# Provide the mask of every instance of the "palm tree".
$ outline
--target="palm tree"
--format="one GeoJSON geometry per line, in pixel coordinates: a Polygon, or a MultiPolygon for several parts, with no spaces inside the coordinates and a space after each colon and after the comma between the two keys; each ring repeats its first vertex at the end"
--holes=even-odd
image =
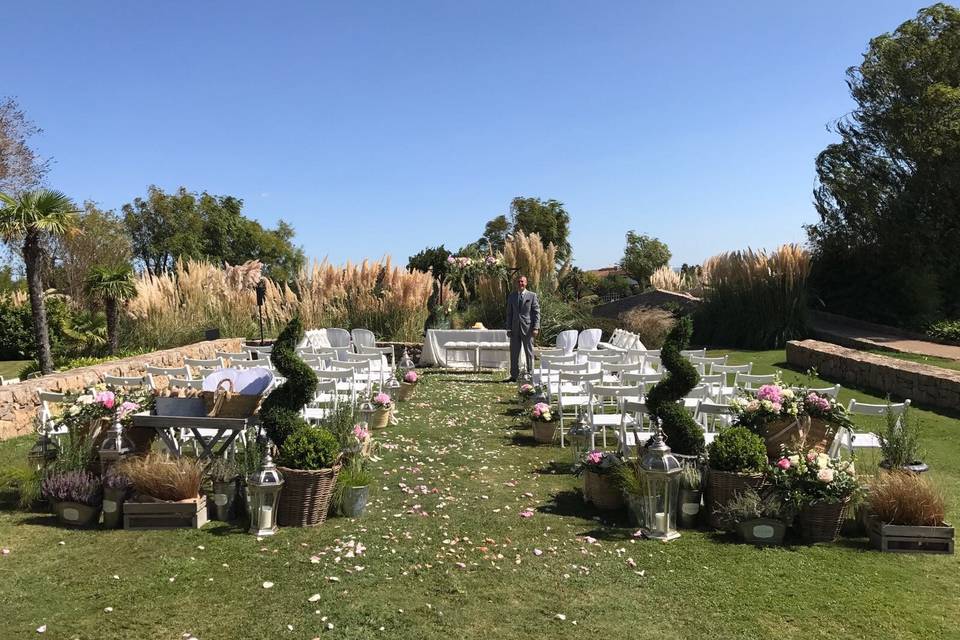
{"type": "Polygon", "coordinates": [[[79,210],[69,197],[58,191],[39,189],[20,193],[15,196],[0,193],[0,234],[6,242],[22,242],[21,250],[26,270],[26,276],[36,343],[37,356],[41,371],[44,375],[53,372],[53,361],[50,347],[48,323],[44,304],[41,272],[43,265],[43,241],[45,237],[64,235],[75,228],[79,210]]]}
{"type": "Polygon", "coordinates": [[[129,265],[92,267],[85,280],[85,288],[88,294],[104,301],[106,316],[109,354],[113,355],[117,352],[119,344],[118,323],[120,308],[124,302],[136,296],[136,288],[133,278],[133,271],[129,265]]]}

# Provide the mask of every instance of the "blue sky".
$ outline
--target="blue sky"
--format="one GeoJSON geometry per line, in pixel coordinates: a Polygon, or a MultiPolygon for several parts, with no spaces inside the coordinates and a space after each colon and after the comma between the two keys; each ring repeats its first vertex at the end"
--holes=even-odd
{"type": "Polygon", "coordinates": [[[270,225],[280,216],[294,225],[308,256],[343,261],[391,254],[400,261],[426,245],[460,246],[479,237],[487,220],[506,211],[514,195],[561,199],[570,213],[575,261],[585,269],[612,264],[621,256],[626,229],[657,235],[672,248],[675,264],[698,262],[719,251],[804,240],[802,225],[816,220],[812,200],[815,155],[836,137],[825,126],[852,109],[843,71],[860,60],[870,38],[911,18],[924,3],[885,0],[782,2],[477,2],[407,0],[350,2],[23,2],[6,5],[1,95],[14,95],[44,132],[35,145],[56,160],[49,183],[74,197],[117,209],[154,184],[242,196],[246,213],[270,225]]]}

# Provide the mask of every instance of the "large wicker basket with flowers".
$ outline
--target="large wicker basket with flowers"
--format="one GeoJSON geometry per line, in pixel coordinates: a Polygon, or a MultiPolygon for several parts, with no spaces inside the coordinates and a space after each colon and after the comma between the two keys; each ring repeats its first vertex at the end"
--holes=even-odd
{"type": "Polygon", "coordinates": [[[400,383],[400,387],[397,393],[397,401],[407,401],[413,396],[419,381],[419,376],[417,372],[413,370],[410,370],[405,373],[400,383]]]}
{"type": "Polygon", "coordinates": [[[617,477],[617,470],[623,462],[613,453],[596,450],[585,454],[578,464],[575,473],[583,476],[583,491],[584,501],[592,504],[599,509],[606,510],[615,510],[624,507],[623,495],[617,477]]]}
{"type": "Polygon", "coordinates": [[[539,443],[545,444],[553,442],[556,436],[558,423],[557,417],[552,411],[549,405],[545,403],[537,403],[532,408],[530,414],[534,440],[539,443]]]}
{"type": "Polygon", "coordinates": [[[303,426],[286,439],[281,447],[278,468],[284,479],[278,505],[277,522],[280,526],[308,527],[323,524],[329,510],[339,470],[339,444],[335,436],[325,429],[308,426],[303,426]]]}

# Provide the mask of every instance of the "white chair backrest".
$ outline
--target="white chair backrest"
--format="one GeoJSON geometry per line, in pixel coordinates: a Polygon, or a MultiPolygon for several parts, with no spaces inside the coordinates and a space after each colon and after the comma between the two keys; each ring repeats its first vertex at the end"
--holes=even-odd
{"type": "Polygon", "coordinates": [[[596,328],[592,328],[580,332],[577,343],[577,349],[583,351],[589,351],[596,350],[601,339],[602,335],[602,331],[596,328]]]}
{"type": "Polygon", "coordinates": [[[351,337],[350,332],[345,329],[339,328],[327,328],[326,333],[328,342],[330,347],[349,347],[351,343],[351,337]]]}
{"type": "Polygon", "coordinates": [[[695,365],[702,365],[704,373],[714,373],[713,367],[717,365],[726,365],[728,355],[718,357],[712,357],[690,356],[688,359],[695,365]]]}
{"type": "Polygon", "coordinates": [[[642,363],[618,362],[601,362],[601,372],[608,373],[617,376],[621,376],[626,373],[640,373],[642,368],[642,363]]]}
{"type": "Polygon", "coordinates": [[[618,403],[625,398],[638,398],[638,389],[636,386],[608,385],[589,383],[586,388],[589,395],[591,403],[597,402],[601,402],[605,399],[615,399],[618,403]]]}
{"type": "Polygon", "coordinates": [[[732,409],[730,405],[726,403],[716,403],[709,400],[705,400],[698,404],[697,410],[701,413],[715,415],[732,415],[732,409]]]}
{"type": "Polygon", "coordinates": [[[692,356],[702,357],[700,358],[706,357],[706,348],[700,349],[693,349],[681,350],[681,355],[688,358],[692,356]]]}
{"type": "Polygon", "coordinates": [[[737,373],[735,377],[734,386],[741,387],[745,389],[754,389],[756,384],[757,387],[764,385],[776,383],[776,374],[751,374],[737,373]]]}
{"type": "Polygon", "coordinates": [[[305,363],[312,368],[317,369],[323,368],[326,364],[327,360],[323,356],[315,354],[302,354],[298,357],[305,363]]]}
{"type": "Polygon", "coordinates": [[[224,365],[222,358],[204,359],[183,358],[184,365],[192,368],[196,367],[211,368],[222,368],[224,365]]]}
{"type": "Polygon", "coordinates": [[[247,352],[233,352],[215,351],[215,357],[225,361],[232,363],[236,361],[249,361],[253,359],[251,354],[247,352]]]}
{"type": "Polygon", "coordinates": [[[566,330],[560,332],[557,336],[555,346],[559,348],[563,348],[565,354],[572,354],[576,345],[579,333],[577,330],[566,330]]]}
{"type": "Polygon", "coordinates": [[[565,355],[564,349],[560,347],[546,347],[535,350],[535,356],[540,359],[546,356],[561,356],[565,355]]]}
{"type": "Polygon", "coordinates": [[[374,333],[368,329],[356,328],[351,331],[352,340],[355,348],[359,351],[359,347],[376,347],[376,337],[374,333]]]}
{"type": "Polygon", "coordinates": [[[153,383],[152,375],[147,374],[142,376],[120,377],[122,376],[104,376],[104,382],[107,386],[130,388],[138,388],[153,389],[153,383]]]}
{"type": "Polygon", "coordinates": [[[815,388],[809,388],[805,390],[808,392],[813,392],[821,396],[831,397],[829,398],[837,399],[841,388],[841,384],[837,384],[829,387],[815,388]]]}
{"type": "Polygon", "coordinates": [[[635,385],[641,387],[644,392],[657,383],[661,381],[663,377],[663,373],[632,373],[628,372],[621,375],[621,382],[625,385],[635,385]]]}
{"type": "Polygon", "coordinates": [[[20,377],[7,378],[0,376],[0,386],[5,386],[20,383],[20,377]]]}
{"type": "Polygon", "coordinates": [[[271,354],[273,349],[273,345],[243,345],[242,348],[245,352],[250,353],[267,354],[271,354]]]}
{"type": "Polygon", "coordinates": [[[571,363],[556,363],[551,365],[550,369],[551,373],[558,373],[562,379],[562,375],[569,373],[589,373],[587,363],[569,362],[571,363]]]}
{"type": "Polygon", "coordinates": [[[701,375],[700,378],[699,383],[702,384],[716,387],[723,386],[725,382],[725,378],[724,374],[717,373],[713,374],[701,375]]]}
{"type": "Polygon", "coordinates": [[[186,366],[178,368],[170,368],[147,366],[145,369],[147,374],[155,376],[175,377],[188,379],[192,379],[191,371],[189,366],[186,366]]]}
{"type": "Polygon", "coordinates": [[[725,387],[728,380],[728,374],[751,374],[752,370],[752,362],[744,365],[728,365],[730,364],[719,365],[715,364],[712,368],[712,373],[716,374],[719,373],[725,375],[725,387]]]}
{"type": "Polygon", "coordinates": [[[643,415],[650,414],[645,402],[633,400],[624,400],[622,407],[622,412],[626,414],[643,415]]]}
{"type": "Polygon", "coordinates": [[[849,414],[857,415],[878,416],[885,416],[889,411],[892,415],[901,416],[908,409],[911,404],[911,400],[907,399],[902,403],[878,404],[859,403],[855,399],[851,399],[848,406],[847,410],[849,414]]]}
{"type": "Polygon", "coordinates": [[[204,381],[201,379],[170,378],[168,382],[169,388],[173,389],[177,388],[202,390],[204,381]]]}
{"type": "Polygon", "coordinates": [[[709,397],[709,386],[705,385],[698,385],[692,389],[686,394],[685,398],[696,399],[705,399],[709,397]]]}

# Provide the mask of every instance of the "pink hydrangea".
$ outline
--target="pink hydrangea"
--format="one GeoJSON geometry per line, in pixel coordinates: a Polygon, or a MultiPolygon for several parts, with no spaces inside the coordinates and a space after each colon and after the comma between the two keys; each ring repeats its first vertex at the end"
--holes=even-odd
{"type": "Polygon", "coordinates": [[[121,418],[139,409],[139,404],[134,402],[126,401],[121,404],[119,411],[119,415],[121,418]]]}
{"type": "Polygon", "coordinates": [[[99,403],[107,409],[113,409],[116,403],[116,395],[111,391],[102,391],[95,394],[95,402],[99,403]]]}
{"type": "Polygon", "coordinates": [[[822,412],[827,412],[830,410],[831,406],[829,399],[812,392],[806,396],[805,400],[807,405],[822,412]]]}
{"type": "Polygon", "coordinates": [[[762,401],[767,400],[778,405],[782,405],[783,399],[782,391],[780,387],[776,385],[762,385],[757,392],[757,398],[762,401]]]}
{"type": "Polygon", "coordinates": [[[603,451],[595,450],[588,453],[586,457],[587,462],[595,465],[600,464],[603,459],[603,451]]]}
{"type": "Polygon", "coordinates": [[[416,383],[418,380],[418,375],[415,371],[411,370],[404,373],[404,381],[408,383],[416,383]]]}
{"type": "Polygon", "coordinates": [[[374,402],[379,405],[384,406],[389,405],[391,401],[390,395],[382,392],[375,395],[374,402]]]}
{"type": "Polygon", "coordinates": [[[545,403],[538,403],[534,405],[532,412],[534,417],[541,417],[544,413],[549,413],[550,409],[549,405],[545,403]]]}
{"type": "Polygon", "coordinates": [[[787,457],[782,458],[776,463],[779,468],[783,470],[788,470],[792,466],[790,461],[787,457]]]}

